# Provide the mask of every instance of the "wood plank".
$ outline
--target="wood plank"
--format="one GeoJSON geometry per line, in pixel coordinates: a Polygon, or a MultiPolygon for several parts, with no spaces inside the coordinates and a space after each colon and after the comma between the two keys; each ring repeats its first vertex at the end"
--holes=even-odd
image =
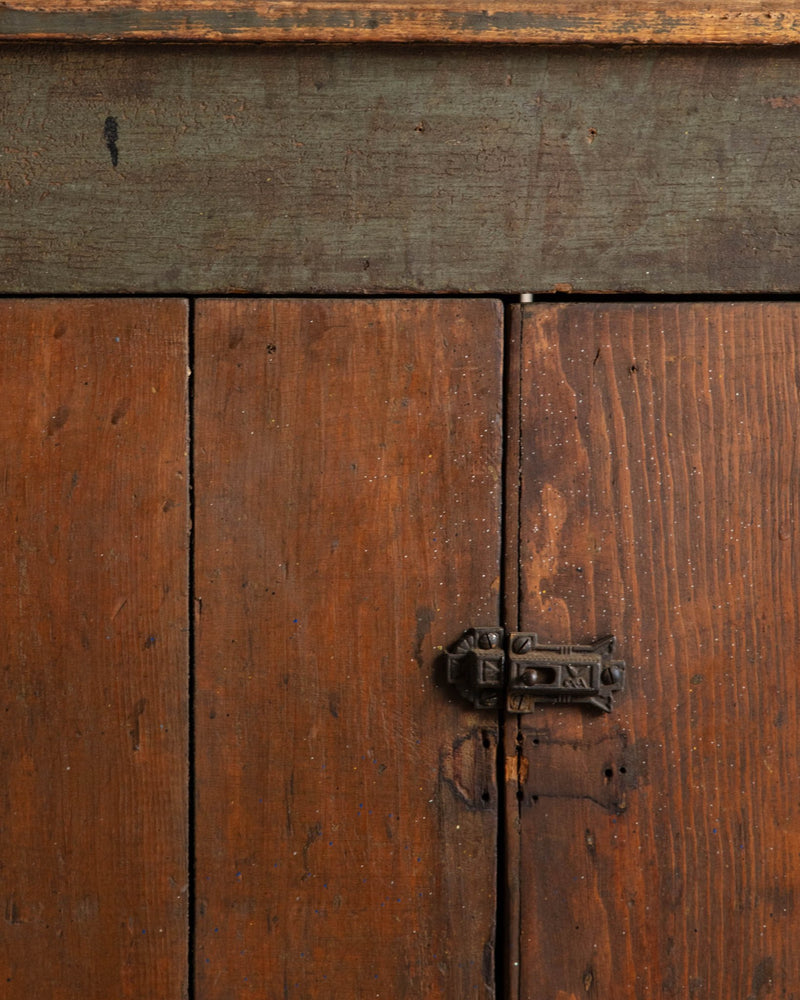
{"type": "Polygon", "coordinates": [[[7,136],[0,199],[0,292],[303,293],[606,291],[670,293],[800,292],[800,216],[796,181],[800,152],[798,50],[595,50],[427,48],[109,47],[30,47],[4,49],[0,61],[0,120],[7,136]]]}
{"type": "Polygon", "coordinates": [[[4,794],[0,806],[3,919],[0,923],[0,979],[3,997],[18,1000],[41,996],[61,1000],[182,996],[187,976],[187,653],[186,304],[181,301],[7,301],[0,302],[0,369],[4,403],[0,505],[4,542],[0,556],[0,613],[4,635],[1,749],[4,794]]]}
{"type": "Polygon", "coordinates": [[[507,0],[500,6],[487,8],[475,0],[405,3],[382,0],[360,3],[344,0],[321,2],[269,2],[262,0],[127,0],[9,0],[0,7],[0,39],[122,40],[127,39],[198,41],[221,40],[229,41],[402,42],[617,43],[787,44],[800,42],[800,18],[792,0],[776,0],[768,6],[755,0],[713,0],[701,5],[684,0],[623,3],[619,0],[567,3],[563,0],[507,0]]]}
{"type": "Polygon", "coordinates": [[[500,547],[502,309],[495,301],[203,300],[197,308],[196,403],[197,615],[197,990],[207,1000],[254,994],[337,1000],[383,996],[400,998],[494,996],[497,718],[476,711],[443,686],[437,651],[459,637],[466,621],[497,621],[500,547]]]}
{"type": "Polygon", "coordinates": [[[581,640],[614,632],[629,666],[629,687],[610,716],[547,708],[523,718],[524,754],[529,770],[519,814],[523,833],[522,996],[641,998],[792,996],[800,979],[797,898],[800,890],[797,647],[800,612],[800,563],[797,546],[800,380],[800,311],[795,303],[526,307],[523,334],[523,380],[526,386],[522,492],[523,626],[552,641],[581,640]]]}

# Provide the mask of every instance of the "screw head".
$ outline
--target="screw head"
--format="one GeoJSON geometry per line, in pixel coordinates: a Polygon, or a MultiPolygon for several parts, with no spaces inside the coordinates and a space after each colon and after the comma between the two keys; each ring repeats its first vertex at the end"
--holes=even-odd
{"type": "Polygon", "coordinates": [[[522,635],[517,635],[512,644],[513,652],[520,654],[529,652],[533,646],[532,638],[530,636],[522,635]]]}
{"type": "Polygon", "coordinates": [[[613,667],[605,667],[601,674],[601,680],[604,685],[611,686],[618,684],[622,678],[622,670],[618,667],[611,666],[613,667]]]}
{"type": "Polygon", "coordinates": [[[483,649],[493,649],[498,647],[499,643],[499,633],[490,631],[479,634],[478,646],[483,649]]]}

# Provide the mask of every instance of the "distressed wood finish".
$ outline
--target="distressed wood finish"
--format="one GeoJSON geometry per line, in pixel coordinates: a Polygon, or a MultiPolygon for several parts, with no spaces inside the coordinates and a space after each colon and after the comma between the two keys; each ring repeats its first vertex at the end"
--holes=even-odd
{"type": "Polygon", "coordinates": [[[509,48],[339,49],[246,47],[31,47],[5,49],[0,60],[0,113],[6,133],[0,200],[0,290],[8,292],[402,292],[637,291],[659,293],[800,291],[798,175],[800,156],[798,57],[796,50],[558,50],[509,48]]]}
{"type": "Polygon", "coordinates": [[[523,334],[522,625],[550,640],[581,640],[614,631],[629,665],[629,687],[612,716],[600,717],[557,709],[523,717],[524,798],[519,807],[522,841],[521,993],[523,997],[681,998],[793,996],[800,981],[800,954],[797,950],[800,823],[797,663],[800,575],[797,543],[800,308],[793,304],[689,305],[526,308],[523,334]]]}
{"type": "Polygon", "coordinates": [[[475,712],[443,686],[436,651],[458,637],[465,621],[497,621],[500,510],[502,309],[493,301],[208,301],[198,304],[196,377],[197,629],[197,987],[204,1000],[280,992],[290,998],[494,996],[495,857],[497,829],[496,718],[475,712]]]}
{"type": "Polygon", "coordinates": [[[7,1000],[180,997],[187,983],[187,653],[186,304],[180,301],[6,301],[0,303],[0,380],[3,391],[0,582],[0,610],[4,639],[0,750],[4,794],[0,806],[3,915],[0,925],[0,981],[7,1000]]]}
{"type": "Polygon", "coordinates": [[[715,1],[703,4],[682,0],[666,3],[612,0],[572,3],[556,0],[541,3],[513,0],[488,8],[475,0],[443,2],[349,2],[342,0],[309,3],[226,0],[137,0],[133,2],[97,0],[11,0],[0,7],[0,39],[119,39],[220,41],[415,42],[423,41],[539,43],[702,43],[783,45],[800,41],[800,17],[792,0],[778,0],[767,6],[755,0],[715,1]]]}

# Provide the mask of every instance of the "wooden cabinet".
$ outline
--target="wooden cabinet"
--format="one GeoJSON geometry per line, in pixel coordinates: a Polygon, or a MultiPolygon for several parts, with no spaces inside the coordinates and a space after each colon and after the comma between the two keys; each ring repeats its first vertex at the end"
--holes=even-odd
{"type": "Polygon", "coordinates": [[[498,906],[508,965],[500,975],[510,996],[735,995],[742,987],[791,993],[798,972],[792,940],[799,818],[792,662],[798,588],[794,555],[798,309],[792,304],[542,304],[504,310],[496,300],[198,300],[191,314],[182,300],[8,300],[3,308],[6,421],[4,616],[8,630],[3,756],[7,766],[4,963],[8,995],[181,995],[193,964],[196,996],[462,996],[494,993],[498,906]],[[557,706],[518,716],[476,711],[445,686],[436,654],[468,624],[500,622],[501,579],[505,580],[506,623],[558,643],[616,633],[629,664],[628,688],[610,715],[557,706]],[[504,533],[501,494],[504,449],[506,477],[504,533]]]}
{"type": "Polygon", "coordinates": [[[796,948],[800,802],[796,741],[798,327],[797,287],[792,204],[785,181],[797,160],[793,53],[768,50],[325,49],[73,47],[4,49],[0,61],[14,141],[4,152],[0,346],[4,395],[1,596],[6,649],[3,686],[0,977],[6,997],[228,1000],[234,997],[507,997],[511,1000],[780,997],[800,995],[796,948]],[[611,714],[553,705],[526,715],[475,709],[446,684],[441,652],[469,625],[504,625],[558,644],[616,634],[628,681],[611,714]],[[651,113],[624,116],[634,91],[651,113]],[[518,304],[526,284],[538,301],[518,304]]]}

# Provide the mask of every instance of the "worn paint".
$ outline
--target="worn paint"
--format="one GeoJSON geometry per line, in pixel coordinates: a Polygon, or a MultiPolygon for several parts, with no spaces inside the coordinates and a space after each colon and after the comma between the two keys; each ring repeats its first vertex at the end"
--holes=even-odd
{"type": "Polygon", "coordinates": [[[499,8],[480,10],[462,3],[432,6],[374,3],[362,8],[348,3],[267,3],[261,0],[245,5],[231,2],[150,3],[144,4],[87,2],[77,9],[63,0],[47,7],[19,0],[0,9],[0,38],[195,40],[204,41],[434,41],[536,43],[647,43],[786,44],[800,40],[800,19],[790,0],[780,0],[765,10],[760,4],[739,0],[733,4],[714,3],[701,7],[683,1],[666,6],[650,4],[596,6],[585,1],[567,8],[556,0],[546,3],[510,2],[499,8]]]}
{"type": "Polygon", "coordinates": [[[794,109],[769,105],[796,96],[796,51],[680,50],[597,51],[490,48],[480,54],[457,48],[322,49],[306,47],[56,47],[7,48],[0,57],[0,78],[8,143],[0,196],[0,291],[8,293],[70,292],[221,293],[244,289],[262,293],[519,292],[628,290],[664,293],[800,291],[800,213],[793,207],[800,171],[800,133],[789,125],[794,109]]]}

